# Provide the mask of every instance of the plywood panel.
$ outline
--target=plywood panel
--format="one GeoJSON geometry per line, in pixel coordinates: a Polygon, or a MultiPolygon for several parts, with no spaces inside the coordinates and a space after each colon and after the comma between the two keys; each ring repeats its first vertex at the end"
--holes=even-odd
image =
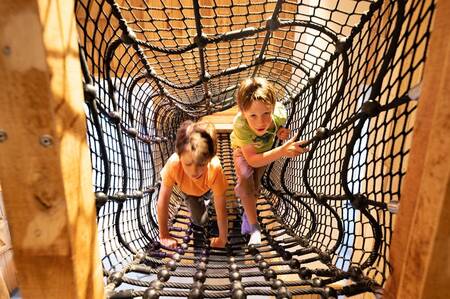
{"type": "Polygon", "coordinates": [[[11,233],[22,298],[103,298],[102,272],[98,256],[95,216],[95,201],[93,195],[90,160],[86,142],[86,122],[83,109],[83,97],[75,21],[73,13],[74,1],[21,0],[2,2],[0,9],[0,46],[3,50],[0,56],[0,80],[5,84],[0,96],[0,127],[6,137],[0,144],[0,177],[11,233]]]}
{"type": "Polygon", "coordinates": [[[450,140],[448,132],[450,125],[450,105],[448,100],[450,73],[450,45],[448,37],[450,33],[450,22],[448,16],[450,12],[450,1],[440,1],[436,11],[436,17],[430,44],[430,51],[425,68],[423,87],[423,91],[420,98],[410,158],[415,163],[410,163],[402,194],[402,200],[391,249],[391,257],[392,265],[395,270],[389,280],[385,293],[385,298],[450,298],[448,283],[450,279],[449,266],[449,250],[448,245],[450,241],[448,220],[450,216],[449,207],[450,194],[449,190],[450,182],[450,140]]]}

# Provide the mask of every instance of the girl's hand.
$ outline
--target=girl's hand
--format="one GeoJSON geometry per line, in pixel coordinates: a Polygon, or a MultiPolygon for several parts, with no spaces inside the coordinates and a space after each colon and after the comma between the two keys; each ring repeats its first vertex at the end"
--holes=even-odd
{"type": "Polygon", "coordinates": [[[289,128],[287,128],[281,127],[277,132],[276,134],[278,139],[283,140],[289,139],[288,138],[291,131],[289,128]]]}
{"type": "Polygon", "coordinates": [[[160,238],[160,243],[164,246],[168,248],[175,249],[177,245],[177,241],[173,238],[169,237],[165,238],[160,238]]]}
{"type": "Polygon", "coordinates": [[[224,248],[227,242],[227,239],[225,238],[216,237],[211,239],[211,247],[218,248],[224,248]]]}

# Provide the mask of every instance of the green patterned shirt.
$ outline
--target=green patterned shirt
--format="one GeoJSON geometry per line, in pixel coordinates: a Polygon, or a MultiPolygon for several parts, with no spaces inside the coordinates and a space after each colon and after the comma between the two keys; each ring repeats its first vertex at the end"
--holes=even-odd
{"type": "Polygon", "coordinates": [[[231,145],[233,149],[240,148],[248,144],[253,144],[255,148],[257,153],[261,153],[270,150],[274,142],[278,129],[286,123],[287,116],[287,112],[285,107],[281,102],[276,102],[275,108],[272,117],[273,122],[275,126],[267,131],[264,135],[260,136],[256,135],[249,126],[247,121],[240,111],[234,119],[233,124],[233,130],[230,136],[231,141],[231,145]]]}

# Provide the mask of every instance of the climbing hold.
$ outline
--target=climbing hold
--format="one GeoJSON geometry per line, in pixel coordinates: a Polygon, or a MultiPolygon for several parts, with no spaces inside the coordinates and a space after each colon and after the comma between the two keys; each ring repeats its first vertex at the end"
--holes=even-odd
{"type": "Polygon", "coordinates": [[[254,258],[255,262],[259,262],[263,260],[263,258],[261,254],[256,254],[254,258]]]}
{"type": "Polygon", "coordinates": [[[203,291],[204,290],[204,286],[202,282],[198,281],[194,281],[192,285],[192,288],[197,288],[203,291]]]}
{"type": "Polygon", "coordinates": [[[318,277],[314,277],[312,280],[312,285],[315,287],[321,287],[322,285],[322,279],[318,277]]]}
{"type": "Polygon", "coordinates": [[[282,256],[283,260],[287,261],[291,259],[292,257],[292,253],[288,251],[285,250],[281,253],[279,254],[282,256]]]}
{"type": "Polygon", "coordinates": [[[312,275],[312,271],[309,269],[305,267],[301,267],[299,270],[299,275],[303,280],[307,280],[311,279],[312,275]]]}
{"type": "Polygon", "coordinates": [[[241,281],[235,280],[237,281],[233,281],[232,284],[232,288],[235,289],[243,289],[243,286],[241,281]]]}
{"type": "Polygon", "coordinates": [[[245,293],[243,289],[233,289],[232,293],[232,297],[230,298],[235,299],[245,299],[246,297],[245,293]]]}
{"type": "Polygon", "coordinates": [[[161,244],[159,242],[156,242],[152,243],[152,249],[155,250],[159,250],[161,248],[161,244]]]}
{"type": "Polygon", "coordinates": [[[367,208],[368,206],[368,201],[366,197],[362,194],[356,194],[352,196],[350,200],[351,200],[351,204],[353,208],[361,210],[367,208]]]}
{"type": "Polygon", "coordinates": [[[117,111],[110,111],[108,114],[112,123],[116,124],[116,125],[120,123],[121,121],[121,116],[119,112],[117,111]]]}
{"type": "Polygon", "coordinates": [[[146,290],[143,295],[143,299],[158,299],[159,297],[158,291],[152,288],[150,288],[146,290]]]}
{"type": "Polygon", "coordinates": [[[146,256],[145,252],[141,250],[139,250],[139,252],[138,250],[134,256],[134,258],[140,261],[142,261],[146,256]]]}
{"type": "Polygon", "coordinates": [[[208,38],[206,34],[204,33],[202,33],[199,37],[198,35],[194,37],[194,41],[197,45],[199,48],[203,48],[207,45],[208,41],[208,38]]]}
{"type": "MultiPolygon", "coordinates": [[[[205,99],[210,100],[212,96],[212,93],[209,91],[205,93],[204,96],[205,99]]],[[[206,211],[209,213],[207,214],[211,216],[213,214],[211,210],[206,211]]]]}
{"type": "Polygon", "coordinates": [[[333,299],[337,298],[338,296],[337,292],[334,288],[328,287],[327,286],[324,290],[325,292],[326,298],[333,299]]]}
{"type": "Polygon", "coordinates": [[[166,267],[171,271],[175,271],[177,267],[176,262],[174,260],[170,260],[166,263],[166,267]]]}
{"type": "Polygon", "coordinates": [[[163,288],[163,282],[162,282],[159,280],[155,280],[150,283],[150,287],[155,289],[156,290],[162,290],[163,288]]]}
{"type": "Polygon", "coordinates": [[[175,253],[172,255],[172,259],[177,262],[178,262],[182,259],[181,258],[179,253],[175,253]]]}
{"type": "Polygon", "coordinates": [[[276,278],[276,274],[274,270],[272,269],[266,269],[264,272],[264,276],[267,281],[271,280],[269,279],[274,279],[276,278]]]}
{"type": "Polygon", "coordinates": [[[130,137],[134,138],[135,137],[138,135],[138,132],[136,128],[130,127],[127,131],[130,137]]]}
{"type": "Polygon", "coordinates": [[[289,291],[287,287],[283,286],[282,287],[278,289],[278,292],[276,298],[279,299],[290,299],[292,298],[292,294],[289,291]]]}
{"type": "Polygon", "coordinates": [[[269,267],[268,263],[265,261],[261,261],[258,265],[259,270],[262,271],[263,271],[269,267]]]}
{"type": "Polygon", "coordinates": [[[318,254],[321,261],[326,264],[331,262],[331,257],[329,253],[325,252],[319,252],[318,254]]]}
{"type": "Polygon", "coordinates": [[[90,84],[84,84],[83,88],[85,101],[90,102],[94,101],[97,97],[97,91],[94,85],[90,84]]]}
{"type": "Polygon", "coordinates": [[[189,294],[188,298],[191,299],[200,299],[204,298],[204,295],[201,289],[197,288],[192,288],[189,294]]]}
{"type": "Polygon", "coordinates": [[[195,280],[193,281],[198,281],[202,283],[204,283],[206,279],[206,276],[204,271],[196,271],[193,278],[195,280]]]}
{"type": "Polygon", "coordinates": [[[202,78],[202,82],[207,82],[211,79],[211,75],[207,72],[205,72],[202,78]]]}
{"type": "Polygon", "coordinates": [[[351,278],[356,282],[361,281],[364,277],[364,275],[360,267],[355,266],[351,266],[348,271],[350,275],[351,278]]]}
{"type": "Polygon", "coordinates": [[[197,269],[201,271],[206,271],[207,269],[207,264],[204,262],[202,261],[198,263],[197,269]]]}
{"type": "Polygon", "coordinates": [[[271,289],[276,290],[283,286],[283,282],[282,281],[278,279],[274,279],[272,282],[271,287],[271,289]]]}
{"type": "Polygon", "coordinates": [[[125,273],[118,271],[111,273],[108,278],[108,283],[113,283],[117,286],[118,286],[122,283],[122,279],[125,273]]]}
{"type": "Polygon", "coordinates": [[[304,238],[300,238],[299,243],[302,247],[308,247],[309,245],[309,240],[304,238]]]}
{"type": "Polygon", "coordinates": [[[274,250],[278,252],[282,249],[283,249],[280,245],[275,239],[272,243],[272,247],[274,250]]]}
{"type": "Polygon", "coordinates": [[[378,115],[381,111],[381,106],[378,102],[371,100],[368,101],[363,103],[361,107],[361,109],[362,113],[363,113],[369,117],[372,117],[378,115]]]}
{"type": "Polygon", "coordinates": [[[96,200],[96,204],[97,208],[99,208],[105,204],[108,200],[108,196],[105,193],[101,192],[96,192],[95,195],[96,200]]]}
{"type": "Polygon", "coordinates": [[[132,197],[138,199],[142,199],[143,197],[143,192],[140,190],[134,190],[132,193],[132,197]]]}
{"type": "Polygon", "coordinates": [[[237,271],[232,271],[234,272],[230,272],[230,277],[228,278],[232,281],[240,281],[242,279],[241,274],[237,271]]]}
{"type": "Polygon", "coordinates": [[[165,282],[169,280],[170,276],[170,274],[168,270],[164,268],[165,269],[161,269],[158,273],[157,275],[158,279],[162,282],[165,282]]]}
{"type": "Polygon", "coordinates": [[[289,266],[293,269],[299,269],[300,267],[300,261],[299,263],[298,259],[297,259],[293,258],[295,259],[290,260],[289,266]]]}
{"type": "Polygon", "coordinates": [[[259,253],[259,252],[255,245],[251,244],[253,245],[249,245],[248,247],[248,251],[251,255],[255,255],[259,253]]]}
{"type": "Polygon", "coordinates": [[[327,138],[329,134],[329,129],[328,129],[324,127],[319,127],[318,129],[317,127],[315,134],[316,138],[318,138],[320,140],[327,138]]]}

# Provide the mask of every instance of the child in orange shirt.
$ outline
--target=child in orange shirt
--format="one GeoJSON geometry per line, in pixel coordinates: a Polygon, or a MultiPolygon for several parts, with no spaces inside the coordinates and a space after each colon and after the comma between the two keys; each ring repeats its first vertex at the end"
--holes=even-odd
{"type": "Polygon", "coordinates": [[[177,241],[169,235],[168,224],[168,210],[170,198],[174,185],[178,185],[184,196],[184,200],[191,213],[191,219],[194,224],[202,226],[208,223],[208,214],[204,202],[207,198],[210,190],[212,190],[219,229],[219,236],[211,240],[211,247],[223,248],[227,242],[228,232],[228,226],[225,193],[228,185],[219,159],[216,155],[216,136],[214,126],[208,123],[194,123],[190,121],[185,121],[178,130],[176,138],[176,152],[172,154],[161,171],[162,182],[159,194],[157,207],[160,243],[169,248],[177,247],[177,241]]]}

